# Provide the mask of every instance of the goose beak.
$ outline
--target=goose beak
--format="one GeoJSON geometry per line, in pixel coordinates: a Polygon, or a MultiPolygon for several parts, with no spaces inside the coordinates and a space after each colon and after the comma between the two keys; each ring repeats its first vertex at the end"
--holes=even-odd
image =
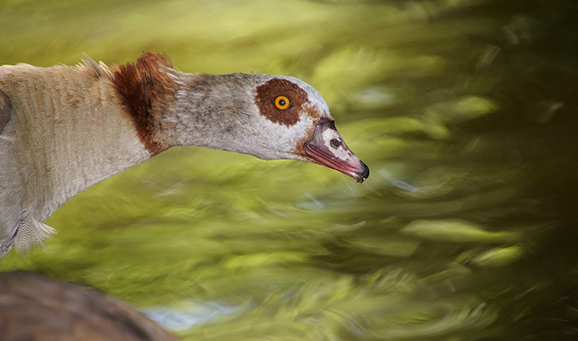
{"type": "Polygon", "coordinates": [[[369,168],[355,155],[349,149],[336,129],[333,121],[328,119],[323,118],[318,123],[311,139],[303,144],[303,148],[307,161],[319,164],[336,170],[354,178],[361,183],[369,177],[369,168]]]}

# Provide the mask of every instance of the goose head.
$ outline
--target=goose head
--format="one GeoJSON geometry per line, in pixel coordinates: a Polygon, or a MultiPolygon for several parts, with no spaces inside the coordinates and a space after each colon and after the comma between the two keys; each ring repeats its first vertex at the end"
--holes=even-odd
{"type": "Polygon", "coordinates": [[[334,120],[325,101],[313,87],[296,78],[261,74],[226,74],[222,75],[207,76],[199,85],[198,76],[192,76],[198,80],[183,83],[182,90],[177,93],[176,110],[180,128],[189,130],[180,134],[175,144],[184,145],[205,145],[209,147],[235,152],[249,154],[265,160],[290,159],[313,162],[334,169],[350,176],[362,183],[369,175],[369,169],[357,156],[352,153],[335,127],[334,120]],[[213,124],[205,122],[203,130],[208,129],[211,134],[203,136],[204,141],[197,141],[199,120],[211,119],[213,124]]]}
{"type": "Polygon", "coordinates": [[[117,70],[115,77],[120,96],[128,110],[135,116],[141,116],[141,134],[153,151],[160,151],[173,146],[201,146],[252,155],[264,160],[291,159],[312,162],[337,170],[362,182],[369,176],[369,169],[348,147],[337,130],[327,104],[319,93],[310,85],[294,77],[239,73],[215,75],[182,73],[175,70],[170,63],[155,55],[145,55],[138,60],[136,65],[123,66],[117,70]],[[137,112],[149,110],[150,117],[142,119],[143,114],[137,112]],[[150,103],[149,109],[136,108],[143,103],[150,103]],[[142,83],[135,86],[128,83],[140,78],[142,83]],[[130,75],[139,72],[146,74],[139,76],[130,75]],[[146,92],[139,95],[139,91],[146,92]]]}

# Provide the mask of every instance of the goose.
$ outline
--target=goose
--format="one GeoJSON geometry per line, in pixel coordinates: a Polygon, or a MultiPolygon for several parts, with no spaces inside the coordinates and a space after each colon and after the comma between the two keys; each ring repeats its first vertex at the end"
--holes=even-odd
{"type": "Polygon", "coordinates": [[[313,87],[295,77],[237,73],[225,74],[185,73],[177,70],[167,55],[146,51],[133,63],[109,66],[83,55],[83,61],[75,66],[38,67],[26,64],[0,66],[0,258],[13,248],[24,253],[43,242],[55,229],[43,223],[59,206],[83,190],[115,174],[144,161],[174,146],[199,146],[252,155],[263,160],[290,159],[311,162],[334,169],[362,182],[369,177],[369,169],[346,145],[336,128],[327,104],[313,87]]]}

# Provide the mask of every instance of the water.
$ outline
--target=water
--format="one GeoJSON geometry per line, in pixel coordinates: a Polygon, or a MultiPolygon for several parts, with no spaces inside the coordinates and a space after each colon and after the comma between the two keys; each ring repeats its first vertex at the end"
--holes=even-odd
{"type": "Polygon", "coordinates": [[[185,339],[370,340],[575,340],[578,332],[577,203],[576,119],[578,78],[577,6],[571,1],[395,1],[277,2],[259,1],[172,1],[159,2],[63,1],[56,3],[10,1],[0,5],[1,42],[0,63],[77,64],[83,51],[110,64],[134,60],[144,49],[166,52],[180,70],[191,72],[260,72],[298,76],[316,87],[324,96],[348,145],[371,168],[372,176],[362,185],[338,173],[315,165],[289,161],[264,162],[247,156],[196,148],[177,148],[104,182],[73,198],[48,220],[60,233],[28,258],[11,253],[0,261],[1,271],[25,269],[91,285],[135,305],[185,339]]]}

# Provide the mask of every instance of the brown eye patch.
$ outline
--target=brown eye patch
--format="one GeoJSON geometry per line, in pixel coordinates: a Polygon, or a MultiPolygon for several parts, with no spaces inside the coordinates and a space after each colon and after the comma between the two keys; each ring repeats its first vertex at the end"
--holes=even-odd
{"type": "Polygon", "coordinates": [[[297,85],[289,81],[277,78],[275,78],[256,88],[256,92],[255,101],[259,109],[261,114],[274,123],[283,124],[287,126],[291,126],[295,124],[300,120],[299,113],[303,109],[302,106],[307,102],[308,98],[307,93],[297,85]],[[285,98],[290,99],[290,104],[294,110],[289,110],[289,102],[286,102],[287,107],[279,106],[279,98],[285,98]]]}

